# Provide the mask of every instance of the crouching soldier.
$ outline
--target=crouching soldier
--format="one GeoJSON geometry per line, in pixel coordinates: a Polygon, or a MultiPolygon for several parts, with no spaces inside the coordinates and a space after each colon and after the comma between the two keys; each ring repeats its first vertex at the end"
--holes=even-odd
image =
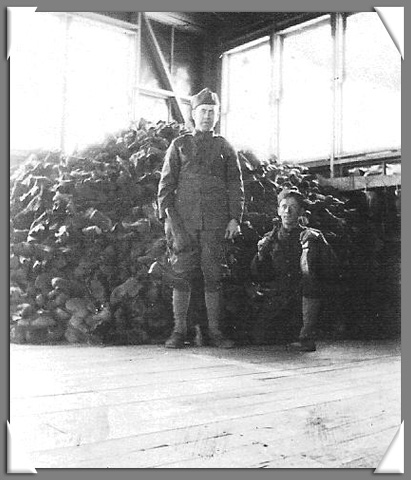
{"type": "Polygon", "coordinates": [[[204,292],[208,324],[208,333],[209,345],[228,349],[234,344],[231,340],[224,337],[220,327],[220,321],[222,309],[222,265],[224,261],[224,241],[233,239],[240,231],[244,205],[244,190],[241,169],[236,153],[231,145],[222,137],[213,132],[219,116],[219,101],[217,95],[208,89],[204,89],[192,98],[192,115],[195,125],[194,132],[180,136],[172,142],[166,154],[159,183],[158,198],[160,217],[165,218],[165,229],[171,252],[171,261],[174,271],[184,280],[173,288],[174,329],[165,346],[169,348],[180,348],[184,346],[187,332],[187,315],[195,276],[200,272],[204,281],[204,292]]]}
{"type": "Polygon", "coordinates": [[[263,296],[260,310],[256,319],[253,335],[253,341],[258,344],[277,343],[286,343],[289,350],[307,352],[316,350],[315,337],[315,329],[320,312],[321,299],[325,292],[327,282],[337,264],[335,254],[323,235],[321,231],[301,225],[300,219],[305,211],[305,199],[298,191],[284,189],[278,196],[278,212],[279,218],[272,231],[268,232],[258,243],[258,252],[253,259],[251,267],[253,276],[260,284],[263,296]]]}

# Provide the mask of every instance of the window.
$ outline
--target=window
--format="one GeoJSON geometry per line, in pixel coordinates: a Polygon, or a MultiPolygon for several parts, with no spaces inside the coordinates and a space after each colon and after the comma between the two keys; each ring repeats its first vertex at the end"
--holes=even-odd
{"type": "Polygon", "coordinates": [[[333,117],[332,49],[331,24],[329,18],[309,29],[284,35],[282,42],[281,85],[281,94],[279,108],[279,135],[278,139],[279,157],[285,161],[307,160],[328,157],[331,148],[333,117]]]}
{"type": "Polygon", "coordinates": [[[225,53],[223,59],[223,84],[222,88],[223,132],[236,147],[248,146],[263,159],[275,153],[279,161],[292,162],[328,161],[344,156],[401,149],[401,57],[383,24],[376,12],[351,13],[338,13],[322,16],[309,22],[276,32],[252,45],[247,45],[225,53]]]}
{"type": "Polygon", "coordinates": [[[151,122],[156,122],[161,120],[167,122],[169,121],[169,109],[167,99],[159,97],[152,95],[148,95],[140,94],[138,104],[138,109],[137,113],[139,117],[142,117],[151,122]]]}
{"type": "Polygon", "coordinates": [[[11,94],[10,121],[10,150],[30,150],[40,148],[56,149],[61,148],[67,151],[101,140],[105,134],[128,126],[132,116],[132,98],[136,47],[136,32],[74,14],[56,14],[35,12],[31,23],[26,25],[26,33],[17,50],[13,50],[10,60],[10,90],[11,94]]]}
{"type": "Polygon", "coordinates": [[[35,13],[36,22],[21,25],[22,30],[18,32],[18,42],[13,45],[13,49],[10,59],[10,149],[29,150],[44,146],[53,149],[59,148],[61,139],[61,125],[63,113],[63,107],[62,100],[63,94],[64,48],[65,35],[63,17],[41,13],[35,13]]]}
{"type": "Polygon", "coordinates": [[[18,48],[13,48],[10,64],[10,146],[13,157],[23,158],[28,152],[39,149],[61,149],[68,153],[92,143],[101,141],[107,133],[114,133],[129,126],[131,122],[142,117],[152,122],[177,120],[184,121],[190,127],[190,96],[202,88],[202,73],[204,41],[202,36],[159,22],[152,22],[153,38],[143,30],[150,16],[145,12],[130,12],[115,16],[113,11],[97,14],[89,12],[37,12],[27,17],[27,21],[22,27],[18,48]]]}
{"type": "Polygon", "coordinates": [[[148,16],[142,26],[141,43],[141,51],[139,81],[139,97],[136,109],[136,114],[152,121],[177,119],[177,121],[184,122],[190,129],[191,117],[191,109],[186,108],[189,104],[191,95],[203,88],[201,79],[203,42],[202,38],[180,29],[153,20],[148,16]]]}
{"type": "Polygon", "coordinates": [[[346,48],[345,63],[345,76],[343,84],[342,147],[343,153],[355,153],[365,151],[374,151],[400,147],[401,143],[401,57],[395,45],[376,12],[365,12],[349,16],[346,21],[345,44],[346,48]]]}
{"type": "Polygon", "coordinates": [[[270,130],[272,126],[272,111],[270,107],[270,89],[271,73],[269,36],[256,43],[252,43],[239,50],[234,50],[225,54],[224,67],[226,87],[223,91],[222,106],[222,131],[237,149],[250,149],[258,155],[268,156],[270,148],[270,130]]]}
{"type": "Polygon", "coordinates": [[[132,115],[132,84],[133,66],[135,62],[133,55],[134,37],[132,33],[116,27],[112,27],[80,18],[73,17],[68,29],[69,35],[67,45],[66,127],[66,147],[70,150],[77,146],[83,146],[91,141],[101,141],[105,134],[127,127],[132,115]]]}

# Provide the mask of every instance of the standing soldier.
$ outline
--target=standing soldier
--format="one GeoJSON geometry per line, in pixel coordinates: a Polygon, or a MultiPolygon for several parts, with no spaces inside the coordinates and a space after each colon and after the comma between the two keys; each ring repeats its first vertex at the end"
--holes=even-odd
{"type": "Polygon", "coordinates": [[[192,282],[199,270],[204,278],[205,303],[207,312],[209,345],[224,348],[233,347],[233,342],[222,335],[219,323],[221,310],[222,266],[224,259],[224,241],[232,239],[239,234],[244,206],[244,190],[240,165],[236,153],[230,144],[222,137],[213,133],[219,114],[219,103],[218,96],[207,88],[192,97],[191,104],[195,129],[193,133],[185,134],[173,140],[166,154],[159,184],[158,197],[160,217],[165,219],[165,230],[171,253],[171,262],[174,272],[182,279],[173,286],[173,301],[174,329],[165,346],[169,348],[182,348],[187,334],[187,314],[191,296],[192,282]]]}

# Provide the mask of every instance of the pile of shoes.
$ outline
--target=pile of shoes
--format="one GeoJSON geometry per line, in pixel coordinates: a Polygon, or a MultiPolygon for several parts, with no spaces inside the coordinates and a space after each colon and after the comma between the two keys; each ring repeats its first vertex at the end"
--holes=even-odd
{"type": "MultiPolygon", "coordinates": [[[[185,131],[180,124],[159,122],[152,124],[142,120],[130,128],[107,137],[105,141],[67,156],[59,152],[33,152],[11,176],[10,209],[10,337],[12,342],[47,343],[61,342],[132,344],[161,342],[168,337],[172,327],[171,286],[175,280],[167,258],[163,225],[158,219],[156,195],[165,153],[171,141],[185,131]]],[[[238,154],[243,174],[246,200],[241,236],[226,245],[225,277],[224,284],[225,321],[224,334],[239,341],[246,339],[254,304],[260,300],[258,290],[250,278],[250,262],[255,253],[258,240],[271,229],[277,213],[277,195],[284,188],[297,189],[307,199],[307,221],[310,226],[321,229],[340,259],[345,282],[354,290],[364,279],[360,272],[375,272],[374,279],[383,279],[386,251],[380,231],[374,227],[380,220],[378,199],[362,193],[360,199],[327,187],[323,188],[306,167],[277,163],[276,159],[260,161],[253,153],[241,150],[238,154]]],[[[198,332],[195,326],[204,324],[205,310],[199,285],[190,310],[193,339],[198,332]]]]}
{"type": "Polygon", "coordinates": [[[162,224],[158,219],[156,201],[157,187],[165,152],[172,139],[182,132],[180,125],[161,122],[155,125],[142,121],[130,129],[108,137],[102,144],[93,145],[70,156],[65,156],[58,152],[35,152],[11,175],[10,222],[10,329],[11,341],[23,343],[42,343],[64,341],[86,343],[144,343],[164,337],[170,318],[168,291],[148,274],[150,266],[158,257],[164,256],[166,246],[162,224]]]}

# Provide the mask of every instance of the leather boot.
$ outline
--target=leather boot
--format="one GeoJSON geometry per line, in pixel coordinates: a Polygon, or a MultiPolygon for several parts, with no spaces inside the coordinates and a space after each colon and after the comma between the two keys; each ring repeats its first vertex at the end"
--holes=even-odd
{"type": "Polygon", "coordinates": [[[291,343],[287,347],[288,350],[292,351],[311,352],[316,350],[316,347],[314,339],[314,333],[320,311],[321,303],[320,299],[316,298],[311,298],[302,296],[302,303],[303,324],[299,336],[299,341],[291,343]]]}
{"type": "Polygon", "coordinates": [[[205,291],[205,301],[207,313],[208,321],[208,345],[221,348],[231,348],[234,346],[234,342],[224,337],[219,327],[219,323],[221,306],[221,295],[219,291],[213,292],[209,292],[205,291]]]}
{"type": "Polygon", "coordinates": [[[173,304],[174,324],[174,328],[172,333],[168,340],[164,343],[166,348],[183,348],[185,345],[185,341],[187,333],[187,314],[190,302],[191,291],[173,289],[173,304]]]}

